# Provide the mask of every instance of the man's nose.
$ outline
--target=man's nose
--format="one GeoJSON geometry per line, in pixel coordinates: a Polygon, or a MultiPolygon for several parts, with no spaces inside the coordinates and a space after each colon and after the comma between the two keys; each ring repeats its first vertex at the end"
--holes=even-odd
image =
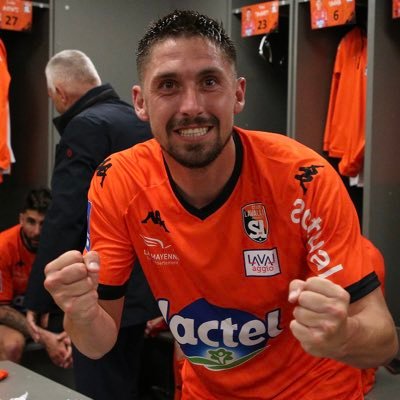
{"type": "Polygon", "coordinates": [[[39,236],[41,231],[41,226],[42,228],[41,224],[37,223],[35,224],[34,224],[33,228],[33,232],[34,236],[39,236]]]}
{"type": "Polygon", "coordinates": [[[200,114],[204,111],[203,106],[203,101],[201,93],[194,87],[187,87],[183,92],[181,98],[180,112],[185,115],[191,116],[195,116],[200,114]]]}

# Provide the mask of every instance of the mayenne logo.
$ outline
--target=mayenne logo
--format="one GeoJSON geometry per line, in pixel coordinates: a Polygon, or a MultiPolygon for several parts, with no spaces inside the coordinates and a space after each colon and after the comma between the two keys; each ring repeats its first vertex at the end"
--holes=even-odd
{"type": "Polygon", "coordinates": [[[142,219],[141,223],[146,224],[149,220],[153,222],[154,224],[159,225],[163,228],[164,228],[165,232],[170,233],[166,226],[165,222],[162,220],[159,209],[155,211],[149,211],[147,216],[143,221],[142,219]]]}
{"type": "Polygon", "coordinates": [[[159,247],[162,249],[166,249],[170,247],[172,246],[170,245],[164,245],[164,243],[160,240],[155,238],[147,237],[143,235],[140,235],[144,241],[145,245],[149,247],[159,247]]]}
{"type": "Polygon", "coordinates": [[[171,265],[177,265],[180,260],[171,245],[166,245],[162,240],[142,235],[140,235],[143,240],[146,247],[143,252],[144,256],[151,262],[155,264],[160,266],[171,265]]]}
{"type": "Polygon", "coordinates": [[[319,165],[310,165],[312,166],[305,167],[301,167],[300,166],[299,171],[304,172],[301,174],[295,175],[295,179],[299,180],[301,186],[303,190],[303,194],[306,194],[307,190],[305,183],[308,183],[312,181],[314,176],[318,174],[318,172],[317,168],[322,168],[325,166],[319,165]]]}

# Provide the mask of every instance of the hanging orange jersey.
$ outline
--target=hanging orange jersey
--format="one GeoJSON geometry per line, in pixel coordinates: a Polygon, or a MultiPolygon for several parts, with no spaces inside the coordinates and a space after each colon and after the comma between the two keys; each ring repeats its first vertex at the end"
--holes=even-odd
{"type": "Polygon", "coordinates": [[[28,281],[35,255],[35,254],[29,251],[23,243],[21,235],[21,226],[17,225],[0,233],[0,303],[8,304],[12,303],[17,308],[22,309],[23,297],[26,291],[28,281]]]}
{"type": "Polygon", "coordinates": [[[361,28],[355,27],[343,37],[339,45],[336,57],[331,86],[330,98],[324,137],[324,149],[331,157],[342,158],[339,164],[339,170],[342,175],[349,176],[356,176],[361,170],[363,165],[365,141],[366,95],[367,67],[367,39],[361,28]]]}
{"type": "MultiPolygon", "coordinates": [[[[8,97],[10,80],[10,76],[7,65],[7,56],[6,49],[2,40],[0,38],[0,170],[9,170],[11,163],[11,158],[9,141],[10,143],[9,134],[9,112],[8,97]]],[[[0,174],[0,182],[2,181],[1,172],[0,174]]]]}
{"type": "Polygon", "coordinates": [[[165,165],[159,144],[154,140],[113,155],[100,165],[93,179],[89,193],[87,249],[98,250],[101,259],[99,296],[110,299],[120,297],[130,274],[134,259],[138,257],[166,322],[187,358],[183,368],[183,399],[209,400],[214,399],[275,399],[362,400],[361,371],[329,359],[316,358],[305,353],[289,329],[294,306],[287,301],[289,282],[295,278],[305,279],[316,275],[327,278],[347,288],[354,302],[380,285],[364,252],[357,218],[353,205],[335,171],[322,157],[294,140],[278,134],[246,131],[235,127],[236,162],[232,176],[217,199],[202,210],[194,208],[181,197],[165,165]]]}

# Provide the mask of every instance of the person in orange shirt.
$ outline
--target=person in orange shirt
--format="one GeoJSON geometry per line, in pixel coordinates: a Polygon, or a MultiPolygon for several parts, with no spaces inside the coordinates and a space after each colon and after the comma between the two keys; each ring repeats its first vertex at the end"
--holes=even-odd
{"type": "Polygon", "coordinates": [[[247,8],[244,14],[244,20],[242,23],[242,36],[251,36],[256,33],[255,32],[255,23],[253,17],[252,9],[251,8],[247,8]]]}
{"type": "Polygon", "coordinates": [[[177,10],[151,25],[138,45],[137,62],[140,84],[133,87],[133,99],[137,115],[150,123],[154,139],[110,156],[108,170],[93,177],[88,198],[89,228],[85,255],[77,251],[66,252],[46,266],[45,287],[65,312],[64,325],[76,346],[90,358],[100,358],[116,341],[125,288],[135,258],[139,259],[165,321],[184,354],[182,400],[262,399],[267,400],[362,400],[363,394],[360,368],[374,367],[392,359],[398,348],[396,331],[379,286],[379,281],[364,248],[357,215],[341,179],[325,159],[307,147],[283,135],[242,129],[234,125],[234,116],[244,108],[246,79],[237,76],[235,47],[220,25],[210,18],[192,11],[177,10]]]}
{"type": "MultiPolygon", "coordinates": [[[[10,360],[16,362],[20,362],[26,341],[31,339],[23,305],[23,300],[32,266],[38,247],[41,229],[51,198],[50,191],[45,188],[31,190],[28,194],[19,217],[19,224],[0,233],[0,360],[10,360]]],[[[71,365],[71,347],[69,338],[66,333],[56,334],[41,328],[41,341],[54,364],[66,368],[71,365]]]]}

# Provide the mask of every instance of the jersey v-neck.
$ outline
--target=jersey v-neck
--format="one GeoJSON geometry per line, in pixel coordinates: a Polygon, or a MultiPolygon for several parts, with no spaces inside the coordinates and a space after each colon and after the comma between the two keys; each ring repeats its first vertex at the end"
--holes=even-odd
{"type": "Polygon", "coordinates": [[[229,179],[217,197],[209,204],[199,209],[193,206],[183,198],[178,189],[177,185],[174,181],[165,160],[164,161],[170,184],[173,191],[178,200],[185,209],[191,214],[202,220],[204,220],[220,208],[228,199],[233,191],[240,176],[243,162],[243,146],[238,133],[234,131],[232,135],[235,146],[235,163],[233,171],[229,179]]]}

